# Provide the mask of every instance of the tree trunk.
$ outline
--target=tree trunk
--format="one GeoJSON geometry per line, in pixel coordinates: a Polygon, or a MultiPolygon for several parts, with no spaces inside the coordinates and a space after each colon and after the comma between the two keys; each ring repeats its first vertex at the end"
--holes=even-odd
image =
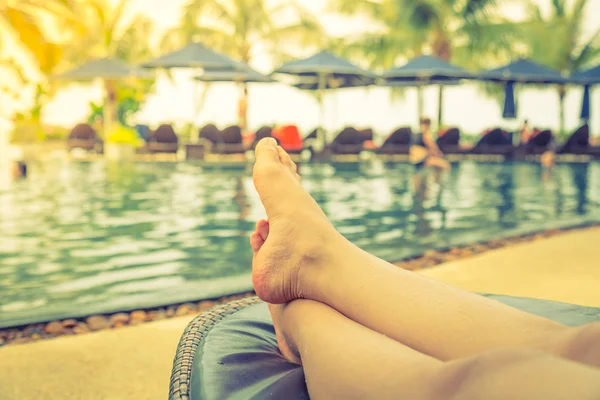
{"type": "Polygon", "coordinates": [[[451,42],[445,35],[441,28],[439,28],[434,31],[433,36],[432,46],[433,54],[437,57],[448,62],[451,60],[452,56],[451,42]]]}
{"type": "MultiPolygon", "coordinates": [[[[248,110],[248,84],[245,82],[240,82],[239,86],[241,91],[240,97],[238,103],[238,124],[244,133],[248,128],[247,118],[248,110]]],[[[241,52],[241,57],[242,62],[248,64],[250,59],[250,50],[247,45],[243,45],[241,52]]]]}
{"type": "Polygon", "coordinates": [[[443,122],[443,85],[440,84],[438,90],[438,130],[439,132],[442,128],[443,122]]]}
{"type": "Polygon", "coordinates": [[[559,85],[558,87],[559,105],[559,131],[561,135],[565,132],[565,118],[564,101],[566,94],[566,89],[565,85],[559,85]]]}

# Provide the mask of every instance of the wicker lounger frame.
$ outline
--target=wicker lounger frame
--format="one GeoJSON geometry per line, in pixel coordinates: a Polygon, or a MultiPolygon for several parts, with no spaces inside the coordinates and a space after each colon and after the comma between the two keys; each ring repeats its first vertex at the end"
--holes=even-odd
{"type": "Polygon", "coordinates": [[[177,347],[170,381],[169,400],[190,400],[190,385],[193,363],[197,348],[203,342],[214,326],[228,316],[233,314],[246,307],[260,302],[259,297],[250,297],[217,306],[201,314],[193,319],[185,329],[177,347]]]}

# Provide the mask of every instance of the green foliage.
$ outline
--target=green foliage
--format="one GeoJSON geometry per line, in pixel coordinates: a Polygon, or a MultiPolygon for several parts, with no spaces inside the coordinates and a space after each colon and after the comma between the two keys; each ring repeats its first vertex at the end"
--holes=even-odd
{"type": "Polygon", "coordinates": [[[470,69],[486,68],[500,61],[509,59],[511,49],[509,43],[514,34],[514,24],[499,16],[496,12],[495,0],[333,0],[331,8],[344,14],[354,15],[359,13],[367,16],[382,28],[376,32],[369,32],[359,37],[348,39],[346,55],[367,59],[371,68],[378,69],[388,69],[398,62],[400,58],[409,59],[422,54],[432,54],[470,69]]]}
{"type": "MultiPolygon", "coordinates": [[[[23,46],[28,49],[32,61],[44,78],[38,84],[32,108],[24,112],[19,118],[30,118],[34,121],[38,120],[43,108],[52,98],[61,83],[51,79],[51,75],[95,58],[106,57],[119,58],[134,65],[153,56],[148,39],[154,29],[152,21],[141,15],[135,16],[130,22],[125,22],[124,15],[130,0],[119,0],[116,4],[108,0],[51,0],[45,1],[21,0],[4,3],[0,0],[0,27],[3,19],[10,18],[13,28],[23,42],[23,46]],[[40,27],[38,15],[48,17],[43,21],[57,32],[51,41],[46,33],[40,27]],[[13,3],[20,6],[13,8],[13,3]]],[[[136,81],[119,81],[117,89],[118,117],[125,124],[132,114],[138,111],[146,95],[153,90],[154,81],[136,81]]],[[[8,60],[0,60],[0,67],[8,68],[26,85],[28,81],[21,68],[8,60]]],[[[102,113],[101,107],[91,113],[102,113]]],[[[0,29],[0,41],[4,32],[0,29]]]]}
{"type": "MultiPolygon", "coordinates": [[[[559,70],[565,75],[569,75],[576,71],[592,65],[600,59],[600,28],[588,38],[584,38],[582,33],[586,15],[585,11],[590,0],[575,0],[571,2],[564,0],[553,0],[550,14],[546,17],[539,6],[531,1],[528,5],[528,15],[526,20],[519,29],[521,47],[528,49],[526,55],[538,62],[559,70]]],[[[565,86],[557,86],[557,91],[560,101],[560,131],[564,133],[564,98],[566,91],[565,86]]]]}
{"type": "Polygon", "coordinates": [[[559,70],[565,74],[569,74],[575,71],[593,65],[600,57],[600,27],[588,38],[584,38],[582,33],[586,15],[585,10],[590,0],[577,0],[570,2],[563,0],[553,0],[550,15],[545,16],[540,7],[534,3],[529,3],[527,21],[520,26],[520,40],[527,49],[526,55],[539,62],[559,70]],[[573,4],[569,8],[568,4],[573,4]]]}
{"type": "Polygon", "coordinates": [[[267,46],[276,62],[290,55],[290,49],[298,48],[300,49],[321,44],[325,37],[323,30],[316,18],[295,2],[285,2],[269,8],[264,0],[191,0],[185,7],[179,25],[165,34],[161,46],[163,50],[171,50],[193,41],[200,41],[213,48],[244,62],[251,62],[257,44],[267,46]]]}
{"type": "MultiPolygon", "coordinates": [[[[147,89],[155,84],[151,81],[139,81],[135,82],[120,82],[117,84],[116,97],[117,122],[126,126],[132,126],[131,118],[139,111],[145,99],[145,94],[151,90],[147,89]]],[[[88,117],[88,123],[94,123],[99,117],[102,118],[104,114],[104,104],[98,104],[90,101],[90,113],[88,117]]]]}

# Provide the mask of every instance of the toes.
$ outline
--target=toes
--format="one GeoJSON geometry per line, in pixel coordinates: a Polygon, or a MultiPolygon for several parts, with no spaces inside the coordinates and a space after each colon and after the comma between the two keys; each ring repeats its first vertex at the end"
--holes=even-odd
{"type": "Polygon", "coordinates": [[[281,163],[293,173],[295,174],[297,171],[297,167],[295,163],[292,160],[290,156],[282,147],[278,146],[277,149],[278,155],[281,162],[281,163]]]}
{"type": "Polygon", "coordinates": [[[269,222],[263,219],[262,219],[256,223],[256,232],[260,235],[264,242],[267,238],[269,234],[270,228],[269,222]]]}
{"type": "Polygon", "coordinates": [[[254,232],[250,237],[250,244],[252,249],[254,253],[258,252],[264,243],[264,239],[262,237],[258,232],[254,232]]]}
{"type": "Polygon", "coordinates": [[[257,165],[262,164],[279,164],[280,162],[277,143],[274,138],[264,138],[259,141],[256,147],[255,153],[256,155],[256,161],[257,165]]]}

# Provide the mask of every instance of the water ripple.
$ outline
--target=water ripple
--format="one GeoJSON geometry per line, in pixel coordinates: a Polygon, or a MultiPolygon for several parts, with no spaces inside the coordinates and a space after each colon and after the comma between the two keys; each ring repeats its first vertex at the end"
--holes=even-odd
{"type": "MultiPolygon", "coordinates": [[[[65,317],[89,309],[99,312],[112,307],[137,307],[180,299],[186,293],[199,298],[203,293],[216,293],[217,288],[246,283],[252,255],[247,242],[256,220],[266,215],[253,188],[249,167],[198,166],[193,164],[143,163],[128,168],[95,162],[32,165],[30,179],[16,183],[8,192],[0,192],[0,326],[25,314],[32,318],[49,314],[65,317]]],[[[591,221],[600,221],[600,164],[562,164],[546,175],[538,165],[522,163],[493,164],[459,163],[445,179],[438,181],[433,174],[422,173],[415,179],[410,165],[372,162],[360,164],[301,165],[303,183],[343,235],[358,245],[383,258],[394,260],[418,254],[432,248],[446,247],[591,221]]]]}

